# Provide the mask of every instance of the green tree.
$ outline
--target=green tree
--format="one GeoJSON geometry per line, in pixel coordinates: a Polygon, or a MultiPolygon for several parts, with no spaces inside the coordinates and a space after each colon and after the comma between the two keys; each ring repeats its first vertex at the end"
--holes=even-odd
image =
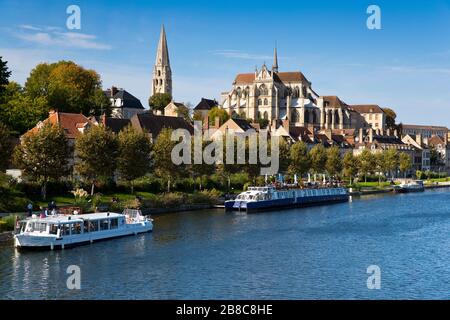
{"type": "Polygon", "coordinates": [[[180,105],[178,108],[178,111],[182,118],[186,120],[187,122],[191,122],[191,114],[190,116],[191,110],[191,105],[189,102],[184,105],[180,105]]]}
{"type": "Polygon", "coordinates": [[[11,71],[9,71],[7,65],[7,61],[3,61],[2,57],[0,55],[0,103],[1,101],[1,97],[3,93],[4,89],[4,85],[5,87],[9,82],[9,78],[11,75],[11,71]]]}
{"type": "Polygon", "coordinates": [[[359,159],[352,154],[354,153],[350,151],[350,152],[345,153],[343,160],[343,170],[344,176],[349,178],[350,185],[351,183],[352,185],[352,180],[354,176],[358,173],[358,169],[360,165],[359,163],[359,159]]]}
{"type": "Polygon", "coordinates": [[[431,146],[430,151],[430,165],[433,166],[442,166],[443,164],[442,156],[441,155],[436,149],[434,146],[431,146]]]}
{"type": "Polygon", "coordinates": [[[69,174],[70,168],[68,160],[71,155],[71,149],[63,131],[57,126],[47,123],[36,133],[30,133],[24,136],[21,144],[16,147],[14,154],[14,162],[20,170],[22,168],[23,175],[31,181],[38,182],[41,186],[41,194],[43,199],[46,199],[47,182],[52,181],[57,181],[69,174]]]}
{"type": "Polygon", "coordinates": [[[153,146],[152,158],[154,162],[154,169],[156,174],[167,181],[167,191],[170,192],[171,183],[179,176],[184,166],[180,165],[176,165],[172,160],[171,154],[173,149],[179,142],[171,140],[172,130],[168,128],[163,128],[157,137],[155,142],[153,146]]]}
{"type": "Polygon", "coordinates": [[[163,111],[166,106],[171,102],[172,98],[172,96],[168,93],[154,93],[149,99],[149,105],[152,110],[156,110],[163,111]]]}
{"type": "MultiPolygon", "coordinates": [[[[278,172],[282,174],[284,174],[288,173],[288,171],[290,163],[290,146],[288,142],[284,139],[279,137],[279,168],[278,172]]],[[[270,140],[267,145],[270,146],[270,140]]]]}
{"type": "Polygon", "coordinates": [[[386,170],[390,173],[391,177],[398,167],[399,163],[399,156],[397,150],[393,149],[388,149],[383,152],[384,156],[385,170],[386,170]]]}
{"type": "Polygon", "coordinates": [[[194,121],[203,121],[203,116],[201,112],[197,110],[198,111],[194,111],[193,113],[193,117],[192,117],[194,121]]]}
{"type": "Polygon", "coordinates": [[[399,155],[399,167],[400,171],[404,173],[404,177],[406,178],[406,173],[412,166],[412,164],[411,157],[407,154],[403,152],[402,151],[399,155]]]}
{"type": "Polygon", "coordinates": [[[195,142],[194,139],[191,139],[191,166],[190,164],[189,169],[194,179],[198,181],[199,185],[199,189],[202,190],[204,178],[211,175],[215,172],[215,164],[208,164],[204,162],[203,157],[203,151],[206,147],[212,143],[212,141],[206,141],[202,139],[201,144],[201,150],[199,150],[200,154],[199,155],[202,159],[201,163],[195,163],[195,153],[196,151],[194,145],[195,142]]]}
{"type": "Polygon", "coordinates": [[[45,97],[40,97],[32,98],[24,93],[22,87],[15,82],[10,82],[5,88],[3,95],[4,103],[0,105],[0,120],[15,132],[22,134],[35,126],[37,122],[45,119],[48,115],[48,104],[45,97]]]}
{"type": "Polygon", "coordinates": [[[387,108],[382,108],[382,109],[385,114],[386,124],[386,128],[393,129],[393,130],[396,129],[396,114],[393,109],[387,108]]]}
{"type": "Polygon", "coordinates": [[[76,140],[75,146],[76,154],[79,160],[75,167],[76,171],[83,179],[91,184],[91,195],[94,195],[95,182],[113,177],[116,169],[118,150],[118,142],[116,136],[109,130],[102,126],[93,126],[87,130],[84,134],[80,135],[76,140]]]}
{"type": "Polygon", "coordinates": [[[364,149],[358,157],[359,163],[359,174],[363,175],[364,177],[364,181],[367,182],[367,175],[374,171],[375,163],[375,158],[373,154],[367,149],[364,149]]]}
{"type": "Polygon", "coordinates": [[[118,133],[118,143],[119,149],[117,161],[117,167],[120,178],[128,183],[133,194],[134,192],[134,187],[133,182],[134,180],[143,176],[149,172],[151,163],[151,144],[149,136],[146,133],[138,131],[131,126],[129,126],[118,133]]]}
{"type": "Polygon", "coordinates": [[[310,150],[309,154],[311,159],[311,168],[313,172],[317,174],[322,173],[325,171],[326,167],[327,157],[327,153],[323,145],[321,144],[317,144],[310,150]]]}
{"type": "Polygon", "coordinates": [[[297,141],[291,146],[290,151],[290,164],[288,170],[290,174],[299,174],[300,180],[301,181],[302,176],[306,174],[310,170],[311,166],[311,159],[309,155],[307,145],[301,141],[297,141]]]}
{"type": "Polygon", "coordinates": [[[214,126],[216,117],[219,117],[220,125],[224,124],[226,121],[230,119],[230,117],[228,113],[223,109],[218,107],[214,107],[208,112],[209,124],[214,126]]]}
{"type": "Polygon", "coordinates": [[[343,166],[339,148],[337,146],[333,146],[327,150],[326,159],[326,163],[325,167],[327,172],[328,172],[329,176],[334,177],[340,174],[343,166]]]}
{"type": "Polygon", "coordinates": [[[386,160],[385,151],[381,152],[379,152],[373,155],[374,160],[375,168],[378,173],[378,185],[381,185],[381,177],[385,175],[385,174],[388,170],[387,168],[387,164],[386,160]]]}
{"type": "Polygon", "coordinates": [[[100,76],[93,70],[87,70],[71,61],[58,61],[60,62],[49,64],[44,63],[36,66],[31,72],[25,84],[25,93],[32,99],[40,97],[46,98],[48,102],[48,109],[54,109],[61,112],[82,113],[86,115],[100,115],[102,112],[108,114],[110,109],[110,100],[103,94],[100,76]]]}
{"type": "Polygon", "coordinates": [[[0,173],[1,173],[7,169],[11,157],[11,153],[13,148],[13,145],[11,139],[11,133],[8,127],[7,127],[2,123],[0,121],[0,173]]]}
{"type": "Polygon", "coordinates": [[[246,166],[245,164],[237,164],[238,160],[237,153],[238,148],[237,147],[237,140],[236,136],[229,134],[231,135],[223,135],[222,163],[217,164],[217,171],[223,178],[226,182],[227,186],[227,191],[230,191],[231,183],[231,176],[234,174],[245,170],[246,166]],[[233,141],[233,147],[229,147],[228,144],[229,141],[233,141]],[[227,152],[227,148],[231,149],[229,153],[227,152]]]}

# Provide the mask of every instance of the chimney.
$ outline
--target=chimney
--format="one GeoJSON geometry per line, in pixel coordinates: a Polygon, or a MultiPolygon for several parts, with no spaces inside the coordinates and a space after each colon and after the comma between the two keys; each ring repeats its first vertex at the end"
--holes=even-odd
{"type": "Polygon", "coordinates": [[[209,118],[207,114],[203,119],[203,130],[208,130],[209,128],[209,118]]]}
{"type": "Polygon", "coordinates": [[[369,142],[372,143],[373,141],[373,130],[371,127],[369,130],[369,142]]]}
{"type": "Polygon", "coordinates": [[[113,86],[111,88],[111,97],[113,97],[118,91],[117,87],[113,86]]]}
{"type": "Polygon", "coordinates": [[[220,119],[217,115],[215,118],[215,123],[214,127],[215,129],[219,129],[220,127],[220,119]]]}
{"type": "Polygon", "coordinates": [[[422,138],[421,134],[416,134],[415,138],[416,142],[420,145],[422,144],[422,138]]]}

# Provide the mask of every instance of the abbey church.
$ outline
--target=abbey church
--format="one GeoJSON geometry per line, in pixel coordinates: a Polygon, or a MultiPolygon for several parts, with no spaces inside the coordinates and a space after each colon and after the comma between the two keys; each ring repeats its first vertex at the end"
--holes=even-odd
{"type": "Polygon", "coordinates": [[[319,129],[343,129],[364,127],[365,122],[359,113],[335,96],[320,96],[312,89],[310,81],[299,71],[289,72],[279,72],[277,52],[275,47],[273,64],[271,70],[264,64],[260,70],[256,69],[254,73],[243,73],[236,76],[231,91],[222,93],[222,107],[232,115],[254,120],[265,119],[269,121],[278,120],[288,120],[292,126],[313,126],[319,129]]]}

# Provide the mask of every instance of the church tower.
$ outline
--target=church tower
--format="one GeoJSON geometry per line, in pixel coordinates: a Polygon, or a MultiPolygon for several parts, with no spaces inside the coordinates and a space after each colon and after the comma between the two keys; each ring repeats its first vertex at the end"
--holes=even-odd
{"type": "Polygon", "coordinates": [[[170,65],[168,49],[166,35],[165,31],[164,26],[162,26],[156,55],[156,59],[154,68],[153,73],[152,94],[159,93],[168,93],[172,96],[172,77],[170,65]]]}
{"type": "Polygon", "coordinates": [[[274,59],[272,67],[272,72],[278,73],[278,64],[277,53],[277,49],[275,45],[274,52],[274,59]]]}

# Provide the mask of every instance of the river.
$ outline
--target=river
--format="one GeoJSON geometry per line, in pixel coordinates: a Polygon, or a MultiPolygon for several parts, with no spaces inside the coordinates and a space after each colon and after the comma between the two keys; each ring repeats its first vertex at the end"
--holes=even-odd
{"type": "Polygon", "coordinates": [[[351,202],[332,205],[253,214],[227,213],[217,209],[154,216],[154,233],[111,240],[60,251],[32,252],[17,252],[10,243],[0,245],[0,299],[420,299],[448,299],[450,290],[450,189],[438,189],[415,194],[368,196],[355,198],[351,202]],[[69,290],[65,284],[69,276],[66,271],[70,265],[80,266],[80,289],[69,290]],[[370,275],[366,268],[375,264],[380,270],[380,289],[368,289],[367,280],[370,275]]]}

